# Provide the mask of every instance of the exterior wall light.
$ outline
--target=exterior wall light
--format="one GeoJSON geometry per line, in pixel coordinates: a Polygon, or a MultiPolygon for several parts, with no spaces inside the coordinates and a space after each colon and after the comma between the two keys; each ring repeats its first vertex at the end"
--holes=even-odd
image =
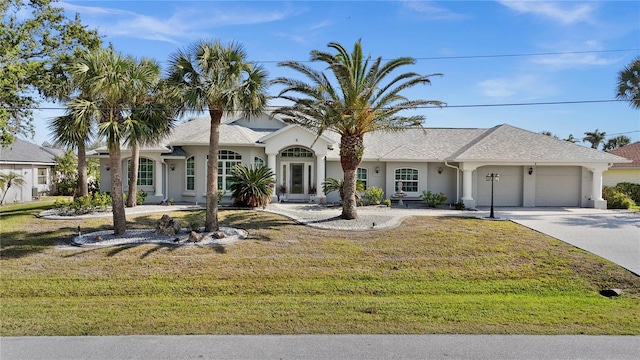
{"type": "Polygon", "coordinates": [[[173,171],[175,170],[175,164],[171,163],[173,164],[170,164],[170,168],[172,172],[173,171]]]}
{"type": "Polygon", "coordinates": [[[443,168],[442,167],[438,167],[437,172],[439,173],[437,174],[442,174],[443,170],[443,168]]]}
{"type": "Polygon", "coordinates": [[[376,166],[375,169],[374,168],[376,174],[378,174],[380,171],[380,167],[376,166]]]}
{"type": "Polygon", "coordinates": [[[528,172],[529,175],[532,175],[533,173],[533,168],[531,167],[529,167],[528,172]]]}

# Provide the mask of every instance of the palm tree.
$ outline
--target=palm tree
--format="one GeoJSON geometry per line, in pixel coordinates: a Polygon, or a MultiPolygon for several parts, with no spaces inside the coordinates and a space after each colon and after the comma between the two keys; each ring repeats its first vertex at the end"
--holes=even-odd
{"type": "Polygon", "coordinates": [[[618,74],[618,78],[616,95],[618,99],[629,101],[631,106],[640,110],[640,57],[637,57],[618,74]]]}
{"type": "Polygon", "coordinates": [[[385,82],[391,73],[403,66],[415,64],[415,60],[407,56],[390,60],[383,64],[381,56],[372,61],[370,56],[363,55],[359,39],[350,54],[340,43],[329,43],[328,47],[337,51],[336,55],[316,50],[311,52],[311,61],[326,63],[335,80],[337,87],[324,73],[302,63],[294,61],[281,62],[280,65],[297,71],[309,79],[309,83],[295,79],[280,77],[273,82],[285,86],[278,96],[291,101],[293,105],[282,107],[272,113],[281,115],[286,120],[310,129],[320,135],[326,131],[335,131],[341,135],[340,150],[341,165],[344,172],[344,199],[341,217],[345,219],[357,219],[356,198],[356,170],[362,160],[364,150],[363,141],[364,134],[376,131],[397,131],[413,126],[421,126],[424,115],[400,116],[400,111],[426,105],[443,106],[443,102],[431,100],[410,100],[400,94],[402,90],[421,84],[430,84],[429,77],[441,74],[422,75],[412,72],[401,73],[385,82]]]}
{"type": "Polygon", "coordinates": [[[592,143],[591,148],[596,149],[598,149],[599,145],[604,142],[606,136],[606,132],[601,132],[597,129],[593,132],[585,132],[585,137],[583,138],[583,142],[588,142],[592,143]]]}
{"type": "Polygon", "coordinates": [[[26,183],[22,175],[21,175],[12,171],[10,173],[4,173],[0,174],[0,188],[3,193],[2,199],[0,201],[0,205],[4,204],[4,201],[7,194],[12,185],[20,187],[24,186],[26,183]]]}
{"type": "Polygon", "coordinates": [[[224,114],[234,115],[241,110],[247,118],[255,117],[262,113],[267,102],[266,87],[267,73],[262,67],[248,61],[244,48],[239,43],[222,44],[218,41],[199,41],[192,44],[184,50],[180,50],[171,56],[170,65],[169,82],[177,87],[180,91],[186,110],[202,112],[208,111],[211,119],[207,168],[205,232],[218,231],[217,173],[220,124],[224,114]]]}
{"type": "Polygon", "coordinates": [[[608,139],[607,143],[604,144],[603,149],[604,151],[608,151],[616,149],[629,144],[631,143],[631,139],[628,137],[624,135],[619,135],[619,136],[612,138],[608,139]]]}
{"type": "Polygon", "coordinates": [[[169,93],[169,89],[164,88],[160,81],[160,67],[155,61],[149,60],[141,60],[148,66],[149,76],[155,77],[155,83],[148,93],[143,96],[138,97],[133,104],[133,110],[130,116],[125,119],[126,134],[127,134],[125,141],[132,151],[129,173],[129,187],[126,206],[133,207],[137,205],[137,189],[139,158],[140,146],[156,144],[170,133],[175,124],[175,109],[172,105],[171,97],[169,93]]]}
{"type": "MultiPolygon", "coordinates": [[[[343,179],[340,180],[332,178],[327,178],[322,184],[322,188],[324,193],[326,194],[330,193],[334,191],[338,191],[341,200],[344,201],[344,187],[345,183],[343,179]]],[[[365,188],[364,187],[364,183],[357,179],[356,184],[356,195],[355,193],[356,200],[360,200],[360,192],[364,192],[365,188]]]]}
{"type": "Polygon", "coordinates": [[[66,114],[62,116],[54,118],[49,125],[49,129],[54,140],[57,144],[77,150],[77,155],[78,175],[76,188],[74,196],[86,196],[89,194],[88,187],[87,162],[86,157],[86,145],[94,135],[95,131],[95,127],[91,118],[81,117],[88,114],[74,114],[73,109],[68,108],[66,114]]]}
{"type": "Polygon", "coordinates": [[[577,139],[571,134],[568,136],[569,137],[563,140],[573,143],[575,143],[579,140],[577,139]]]}
{"type": "Polygon", "coordinates": [[[272,187],[275,182],[273,171],[266,166],[252,167],[248,167],[244,165],[237,165],[232,169],[230,180],[232,184],[231,189],[233,193],[233,197],[238,204],[242,206],[259,207],[264,207],[270,202],[273,191],[272,187]]]}
{"type": "Polygon", "coordinates": [[[86,91],[83,97],[73,99],[67,105],[78,117],[95,119],[98,123],[98,135],[106,138],[107,145],[109,150],[109,158],[114,234],[121,235],[126,231],[126,220],[124,208],[121,161],[121,143],[126,139],[128,128],[125,121],[131,113],[136,104],[136,99],[147,93],[149,88],[155,83],[157,76],[150,70],[148,62],[139,62],[129,56],[125,56],[111,49],[102,49],[95,51],[83,53],[70,68],[70,73],[73,81],[86,91]]]}

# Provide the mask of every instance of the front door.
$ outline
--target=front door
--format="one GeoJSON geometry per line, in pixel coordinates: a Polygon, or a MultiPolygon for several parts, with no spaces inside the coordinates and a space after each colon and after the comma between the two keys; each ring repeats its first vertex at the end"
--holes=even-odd
{"type": "Polygon", "coordinates": [[[291,163],[291,194],[305,194],[304,181],[304,163],[291,163]]]}

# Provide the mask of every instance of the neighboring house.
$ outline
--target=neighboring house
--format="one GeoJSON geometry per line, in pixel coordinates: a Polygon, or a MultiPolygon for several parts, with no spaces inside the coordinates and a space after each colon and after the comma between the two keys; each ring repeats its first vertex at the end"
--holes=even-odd
{"type": "MultiPolygon", "coordinates": [[[[367,185],[383,188],[386,198],[393,199],[400,181],[408,199],[418,199],[423,190],[445,193],[450,202],[463,201],[468,208],[490,205],[490,183],[485,180],[486,174],[498,172],[500,181],[495,184],[495,206],[562,206],[607,208],[602,196],[602,174],[614,163],[629,162],[624,158],[507,125],[500,125],[489,129],[418,128],[397,132],[367,134],[364,139],[365,152],[356,176],[367,185]]],[[[252,121],[241,118],[225,120],[221,126],[218,165],[218,186],[227,191],[224,201],[230,201],[230,184],[228,180],[232,168],[239,163],[247,165],[267,165],[276,175],[276,190],[283,185],[287,188],[286,201],[309,201],[316,189],[315,201],[338,202],[339,193],[322,194],[322,184],[325,178],[343,179],[339,156],[340,135],[327,133],[320,137],[304,128],[265,115],[252,121]]],[[[186,122],[175,128],[170,136],[160,146],[142,149],[139,171],[139,187],[149,193],[147,201],[159,203],[170,198],[177,202],[205,203],[206,170],[209,134],[209,118],[201,118],[186,122]]],[[[110,191],[110,182],[107,149],[100,149],[88,155],[101,159],[101,190],[110,191]]],[[[130,151],[123,149],[123,179],[127,179],[130,151]]]]}
{"type": "Polygon", "coordinates": [[[612,167],[606,172],[604,174],[603,184],[607,186],[614,186],[619,183],[626,182],[640,184],[640,142],[635,142],[635,143],[624,146],[614,150],[609,151],[609,153],[629,159],[632,162],[626,163],[614,163],[612,167]]]}
{"type": "Polygon", "coordinates": [[[52,190],[54,173],[53,168],[56,164],[54,157],[63,153],[63,150],[42,147],[20,139],[16,138],[13,143],[6,147],[0,147],[0,172],[5,174],[10,172],[14,172],[22,176],[26,183],[21,187],[13,185],[8,189],[8,193],[5,199],[5,203],[16,202],[25,202],[44,194],[48,194],[52,190]]]}

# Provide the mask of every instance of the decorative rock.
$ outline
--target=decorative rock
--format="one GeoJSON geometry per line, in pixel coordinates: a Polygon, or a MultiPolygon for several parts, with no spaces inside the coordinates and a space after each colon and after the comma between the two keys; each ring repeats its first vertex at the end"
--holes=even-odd
{"type": "Polygon", "coordinates": [[[200,242],[204,240],[204,235],[201,234],[194,231],[192,231],[189,233],[188,240],[186,241],[196,243],[200,242]]]}
{"type": "Polygon", "coordinates": [[[99,242],[103,241],[103,237],[100,235],[98,235],[94,237],[93,242],[99,242]]]}
{"type": "Polygon", "coordinates": [[[622,291],[621,289],[604,289],[599,292],[602,296],[609,297],[616,297],[621,295],[622,291]]]}
{"type": "Polygon", "coordinates": [[[226,234],[224,232],[220,231],[216,231],[211,234],[211,237],[217,239],[221,239],[226,237],[226,234]]]}
{"type": "Polygon", "coordinates": [[[156,233],[160,235],[174,236],[180,232],[181,226],[180,222],[165,214],[161,218],[156,226],[156,233]]]}

